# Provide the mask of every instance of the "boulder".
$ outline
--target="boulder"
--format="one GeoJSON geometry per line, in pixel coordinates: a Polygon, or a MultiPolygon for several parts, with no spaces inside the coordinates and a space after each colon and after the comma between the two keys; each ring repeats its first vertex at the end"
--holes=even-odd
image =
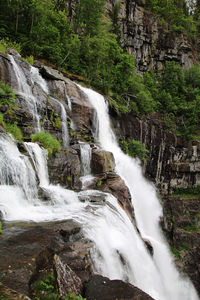
{"type": "Polygon", "coordinates": [[[64,295],[69,294],[73,293],[76,295],[77,295],[81,294],[82,290],[82,284],[81,280],[69,266],[63,262],[59,255],[55,254],[54,257],[54,266],[56,274],[56,279],[58,287],[59,295],[62,296],[66,296],[64,295]]]}
{"type": "Polygon", "coordinates": [[[89,282],[85,284],[85,291],[84,296],[89,300],[94,300],[92,299],[99,300],[149,300],[153,300],[153,298],[138,288],[128,283],[126,283],[120,280],[109,280],[108,278],[98,275],[94,275],[90,280],[89,282]]]}
{"type": "Polygon", "coordinates": [[[112,153],[104,150],[98,149],[93,149],[92,154],[91,164],[91,168],[92,174],[96,175],[97,174],[110,172],[114,172],[115,164],[114,158],[112,153]]]}

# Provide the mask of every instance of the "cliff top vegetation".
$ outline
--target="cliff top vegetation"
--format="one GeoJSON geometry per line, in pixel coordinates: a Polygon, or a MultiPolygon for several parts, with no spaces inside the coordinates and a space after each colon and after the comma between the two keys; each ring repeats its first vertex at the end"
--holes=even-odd
{"type": "MultiPolygon", "coordinates": [[[[189,136],[198,135],[199,125],[200,84],[199,80],[200,74],[200,68],[198,64],[189,70],[185,71],[179,66],[172,62],[167,62],[165,70],[157,74],[152,71],[145,74],[144,77],[138,74],[135,64],[135,58],[126,52],[120,44],[118,17],[119,7],[114,7],[110,19],[105,17],[104,8],[105,1],[91,0],[70,1],[66,0],[10,0],[1,2],[0,17],[0,36],[2,40],[2,44],[11,41],[19,44],[23,56],[33,56],[37,59],[45,59],[60,69],[86,78],[89,85],[106,95],[118,113],[134,112],[141,115],[145,115],[155,112],[159,112],[170,127],[178,133],[189,136]]],[[[198,12],[200,6],[199,1],[189,8],[185,0],[169,0],[165,1],[147,0],[145,6],[160,18],[161,23],[166,21],[174,32],[186,32],[191,41],[195,40],[198,32],[199,22],[198,12]]]]}

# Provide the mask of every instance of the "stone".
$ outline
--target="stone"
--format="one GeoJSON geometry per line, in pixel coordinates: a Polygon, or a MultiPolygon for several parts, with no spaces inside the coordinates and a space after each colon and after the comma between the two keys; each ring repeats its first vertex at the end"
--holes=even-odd
{"type": "Polygon", "coordinates": [[[103,300],[101,299],[108,300],[141,300],[153,300],[153,298],[144,292],[139,289],[140,288],[135,287],[129,283],[126,283],[120,280],[109,280],[108,278],[98,275],[94,275],[89,282],[85,284],[85,291],[84,296],[89,300],[103,300]]]}
{"type": "Polygon", "coordinates": [[[44,65],[42,65],[41,69],[40,67],[40,72],[44,78],[56,80],[60,80],[64,81],[64,77],[62,73],[57,70],[52,68],[52,67],[44,65]]]}
{"type": "Polygon", "coordinates": [[[56,274],[56,280],[58,287],[59,295],[62,296],[66,296],[64,295],[73,293],[76,295],[77,295],[81,294],[82,290],[82,284],[81,280],[72,270],[68,265],[62,262],[62,260],[59,255],[55,254],[54,257],[54,266],[56,274]]]}
{"type": "Polygon", "coordinates": [[[112,153],[104,150],[98,149],[94,149],[92,150],[91,169],[93,175],[102,173],[113,172],[115,167],[115,163],[114,158],[112,153]]]}
{"type": "Polygon", "coordinates": [[[79,180],[79,178],[81,174],[81,166],[79,156],[77,151],[72,148],[70,148],[65,151],[58,152],[56,156],[53,156],[49,158],[48,163],[49,176],[51,183],[56,184],[60,184],[68,188],[74,188],[78,190],[80,189],[81,184],[79,180]]]}

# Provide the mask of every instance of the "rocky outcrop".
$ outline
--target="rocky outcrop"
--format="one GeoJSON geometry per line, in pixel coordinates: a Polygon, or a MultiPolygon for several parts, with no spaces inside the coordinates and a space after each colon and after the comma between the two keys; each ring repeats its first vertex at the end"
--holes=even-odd
{"type": "Polygon", "coordinates": [[[178,137],[167,128],[159,115],[154,114],[144,120],[131,113],[124,115],[118,116],[110,109],[114,130],[119,140],[130,138],[141,141],[149,151],[149,159],[144,165],[144,171],[147,177],[156,184],[157,187],[161,194],[167,194],[172,192],[174,188],[185,187],[192,185],[200,185],[200,143],[194,141],[190,141],[183,137],[178,137]]]}
{"type": "Polygon", "coordinates": [[[124,299],[129,300],[153,300],[153,298],[144,292],[130,284],[124,282],[120,280],[109,280],[108,278],[101,276],[97,275],[92,277],[90,281],[85,285],[85,297],[89,300],[94,300],[92,299],[100,300],[104,299],[105,300],[117,300],[115,299],[122,300],[124,299]]]}
{"type": "Polygon", "coordinates": [[[163,200],[164,213],[163,224],[163,228],[167,234],[170,243],[174,254],[176,258],[176,262],[179,268],[183,273],[187,273],[191,279],[197,290],[200,295],[200,283],[198,278],[200,277],[200,235],[200,226],[199,222],[200,218],[199,212],[200,202],[200,198],[197,196],[184,197],[178,196],[172,196],[170,197],[165,197],[163,200]]]}
{"type": "MultiPolygon", "coordinates": [[[[69,220],[65,222],[60,222],[52,224],[29,225],[25,224],[20,226],[14,225],[4,229],[3,237],[0,240],[0,253],[1,257],[0,266],[0,281],[4,286],[4,293],[8,292],[11,289],[15,290],[15,293],[22,294],[32,297],[35,282],[41,279],[46,274],[50,273],[54,269],[59,282],[61,282],[61,271],[60,267],[61,263],[66,264],[65,269],[70,271],[69,273],[74,276],[77,287],[79,282],[81,286],[83,281],[89,279],[92,269],[89,262],[89,252],[92,244],[85,240],[78,237],[78,242],[76,242],[76,236],[80,230],[80,226],[73,221],[69,220]]],[[[65,284],[63,288],[66,290],[66,286],[69,286],[72,279],[64,277],[65,284]]]]}
{"type": "MultiPolygon", "coordinates": [[[[143,73],[152,68],[157,71],[161,70],[165,65],[166,61],[174,61],[186,68],[192,65],[196,59],[193,49],[183,34],[172,32],[167,24],[163,25],[159,24],[159,18],[144,9],[145,0],[136,0],[134,1],[127,0],[121,1],[121,5],[118,16],[119,20],[119,24],[121,31],[121,40],[128,52],[132,54],[136,57],[136,64],[139,72],[143,73]]],[[[116,0],[106,0],[106,5],[108,16],[112,12],[115,6],[119,2],[116,0]]]]}

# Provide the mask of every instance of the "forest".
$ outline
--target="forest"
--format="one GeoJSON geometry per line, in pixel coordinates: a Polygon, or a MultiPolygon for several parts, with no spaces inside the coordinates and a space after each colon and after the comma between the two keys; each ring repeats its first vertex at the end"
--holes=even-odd
{"type": "MultiPolygon", "coordinates": [[[[120,1],[114,6],[108,17],[104,12],[104,1],[96,0],[82,0],[78,1],[60,0],[8,0],[1,1],[0,18],[0,51],[5,51],[6,47],[10,45],[16,47],[21,52],[22,56],[37,59],[42,59],[61,70],[78,75],[84,78],[84,83],[104,94],[118,114],[132,112],[144,116],[156,112],[160,114],[167,126],[177,134],[199,139],[200,95],[200,64],[195,64],[186,71],[174,62],[166,62],[165,70],[158,72],[151,70],[143,75],[138,74],[134,56],[128,53],[122,43],[120,35],[120,27],[118,14],[120,7],[120,1]]],[[[174,35],[184,32],[193,47],[197,47],[198,35],[200,24],[199,12],[200,8],[200,1],[170,0],[146,0],[145,9],[156,15],[161,25],[166,23],[174,35]]]]}

